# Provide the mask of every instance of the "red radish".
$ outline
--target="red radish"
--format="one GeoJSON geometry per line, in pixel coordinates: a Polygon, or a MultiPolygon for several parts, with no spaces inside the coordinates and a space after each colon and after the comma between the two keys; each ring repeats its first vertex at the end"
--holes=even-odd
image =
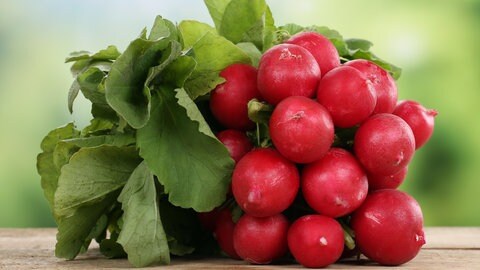
{"type": "Polygon", "coordinates": [[[346,66],[341,66],[332,70],[323,77],[319,85],[317,93],[317,101],[321,104],[328,110],[332,117],[335,126],[343,128],[352,127],[367,119],[372,113],[376,105],[377,98],[371,82],[365,77],[363,73],[354,68],[346,66]]]}
{"type": "Polygon", "coordinates": [[[423,106],[417,102],[409,100],[405,100],[398,103],[393,113],[398,116],[405,120],[412,130],[415,138],[416,145],[416,149],[418,149],[424,145],[430,138],[433,132],[434,126],[434,117],[438,114],[436,110],[431,109],[427,109],[423,106]]]}
{"type": "Polygon", "coordinates": [[[233,243],[233,235],[235,224],[232,219],[232,215],[230,209],[226,208],[220,210],[216,223],[215,229],[214,231],[214,235],[221,249],[230,257],[234,259],[240,259],[234,248],[233,243]]]}
{"type": "Polygon", "coordinates": [[[366,173],[354,156],[344,149],[338,148],[332,148],[323,158],[313,163],[309,164],[302,170],[301,185],[303,195],[309,206],[319,213],[331,217],[340,217],[349,214],[359,207],[366,197],[368,192],[368,183],[366,173]]]}
{"type": "Polygon", "coordinates": [[[324,107],[316,102],[308,98],[299,96],[286,98],[276,106],[271,116],[269,124],[269,130],[272,141],[277,150],[285,157],[290,160],[297,163],[308,163],[320,159],[328,150],[333,142],[334,136],[334,127],[330,115],[324,107]]]}
{"type": "Polygon", "coordinates": [[[228,128],[244,130],[252,129],[254,127],[254,123],[248,118],[247,104],[251,99],[260,97],[257,87],[257,71],[254,67],[244,64],[233,64],[224,69],[220,74],[226,81],[218,86],[211,92],[210,101],[210,108],[215,118],[223,125],[228,128]]]}
{"type": "Polygon", "coordinates": [[[262,97],[269,103],[275,105],[284,99],[290,96],[300,96],[313,97],[321,75],[319,66],[312,54],[302,47],[291,44],[280,44],[271,48],[265,52],[260,60],[258,72],[258,88],[262,97]]]}
{"type": "Polygon", "coordinates": [[[266,264],[283,256],[287,251],[287,234],[289,226],[288,220],[281,214],[261,218],[245,214],[240,218],[235,227],[233,237],[234,248],[241,258],[251,263],[258,264],[266,264]]]}
{"type": "Polygon", "coordinates": [[[356,243],[363,254],[369,258],[383,265],[399,265],[408,262],[414,258],[425,243],[425,238],[423,230],[423,216],[419,205],[411,196],[401,191],[390,189],[386,189],[376,191],[368,195],[367,199],[357,211],[352,215],[351,226],[355,233],[356,243]]]}
{"type": "Polygon", "coordinates": [[[220,209],[216,208],[208,212],[201,212],[197,213],[197,216],[199,220],[200,224],[205,231],[213,232],[215,228],[219,214],[219,210],[220,209]]]}
{"type": "Polygon", "coordinates": [[[247,213],[253,216],[262,217],[266,217],[280,213],[289,207],[294,200],[299,188],[299,173],[296,166],[279,154],[276,150],[269,148],[255,149],[245,155],[237,164],[233,173],[232,184],[232,188],[235,199],[241,208],[247,213]]]}
{"type": "Polygon", "coordinates": [[[373,116],[363,123],[356,132],[353,145],[356,156],[368,172],[375,175],[392,175],[398,172],[407,166],[414,154],[415,150],[415,141],[413,133],[411,129],[406,122],[396,115],[390,114],[378,114],[373,116]]]}
{"type": "Polygon", "coordinates": [[[294,35],[287,40],[286,43],[298,45],[306,49],[313,55],[320,67],[321,72],[324,76],[328,71],[340,65],[340,61],[338,52],[335,47],[333,43],[327,38],[320,34],[315,32],[301,32],[294,35]]]}
{"type": "Polygon", "coordinates": [[[230,155],[235,162],[237,162],[248,152],[254,147],[244,132],[230,129],[222,131],[217,134],[217,138],[224,144],[228,151],[230,155]]]}
{"type": "Polygon", "coordinates": [[[377,101],[373,114],[382,113],[392,113],[395,107],[397,101],[398,95],[397,88],[394,80],[389,73],[374,63],[370,61],[362,59],[356,59],[358,60],[349,61],[343,65],[348,66],[355,68],[364,73],[368,80],[370,80],[375,91],[377,97],[377,101]]]}
{"type": "Polygon", "coordinates": [[[398,172],[392,175],[387,176],[375,175],[369,174],[367,178],[368,178],[369,189],[370,191],[374,190],[383,189],[395,189],[399,187],[403,182],[407,174],[408,168],[409,167],[405,167],[398,172]]]}
{"type": "Polygon", "coordinates": [[[319,215],[307,215],[296,220],[291,226],[288,232],[288,246],[295,259],[301,264],[306,267],[314,268],[325,267],[337,261],[342,254],[344,247],[344,235],[342,227],[335,219],[319,215]]]}

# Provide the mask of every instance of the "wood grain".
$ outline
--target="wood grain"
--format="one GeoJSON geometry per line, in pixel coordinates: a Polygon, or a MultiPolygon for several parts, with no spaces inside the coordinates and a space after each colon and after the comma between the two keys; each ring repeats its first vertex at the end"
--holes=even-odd
{"type": "MultiPolygon", "coordinates": [[[[0,269],[10,269],[14,270],[21,269],[133,269],[126,259],[114,260],[109,260],[102,257],[98,250],[97,246],[93,245],[90,250],[73,261],[66,261],[54,257],[54,250],[56,229],[0,229],[0,269]]],[[[407,264],[394,268],[380,266],[364,258],[359,261],[338,263],[327,267],[331,269],[466,269],[480,269],[480,228],[455,227],[449,228],[436,227],[434,228],[426,228],[427,243],[416,258],[407,264]]],[[[152,267],[147,269],[306,269],[294,264],[286,265],[274,265],[262,266],[250,265],[244,262],[221,258],[217,258],[198,260],[188,260],[175,258],[169,266],[152,267]]]]}

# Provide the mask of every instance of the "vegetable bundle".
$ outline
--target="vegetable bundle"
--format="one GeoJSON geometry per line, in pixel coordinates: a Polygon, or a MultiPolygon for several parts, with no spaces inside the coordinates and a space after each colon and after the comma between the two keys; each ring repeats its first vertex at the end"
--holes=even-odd
{"type": "MultiPolygon", "coordinates": [[[[275,135],[268,131],[274,106],[285,97],[269,100],[259,96],[244,103],[244,116],[216,113],[214,107],[231,106],[221,101],[214,106],[214,90],[228,83],[228,68],[234,66],[249,66],[255,72],[262,55],[299,33],[316,33],[328,40],[343,63],[356,59],[367,59],[398,80],[400,69],[380,59],[370,51],[371,42],[360,39],[345,39],[335,30],[318,26],[303,27],[295,24],[276,26],[269,8],[263,0],[204,0],[216,27],[190,20],[176,24],[158,16],[149,32],[145,28],[121,54],[114,45],[95,53],[83,51],[72,53],[65,61],[71,63],[74,80],[68,94],[68,107],[71,113],[74,101],[80,91],[90,102],[92,118],[88,126],[78,131],[73,123],[53,130],[43,139],[37,161],[37,166],[45,196],[49,203],[58,227],[56,256],[70,260],[86,250],[93,239],[99,243],[102,254],[109,258],[126,257],[136,267],[169,263],[171,255],[192,255],[207,256],[219,254],[219,247],[206,225],[221,210],[228,209],[229,222],[237,221],[246,209],[237,205],[238,197],[234,188],[235,201],[229,192],[235,163],[246,153],[235,155],[232,146],[240,139],[248,152],[252,143],[258,148],[276,147],[275,135]],[[241,131],[223,131],[228,125],[221,119],[230,117],[241,131]],[[241,118],[247,116],[246,125],[241,124],[241,118]]],[[[352,136],[357,128],[358,121],[351,126],[335,129],[335,139],[328,144],[351,150],[352,136]]],[[[285,213],[292,218],[312,210],[300,196],[285,213]]],[[[347,217],[343,223],[351,249],[354,245],[347,217]]]]}

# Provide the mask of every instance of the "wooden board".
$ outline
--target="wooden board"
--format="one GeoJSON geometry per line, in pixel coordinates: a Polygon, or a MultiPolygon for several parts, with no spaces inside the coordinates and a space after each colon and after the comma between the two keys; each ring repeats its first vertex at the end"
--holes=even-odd
{"type": "MultiPolygon", "coordinates": [[[[0,229],[0,269],[128,269],[132,266],[124,259],[110,260],[103,258],[94,245],[86,254],[79,256],[75,261],[66,261],[54,257],[54,250],[56,229],[0,229]]],[[[427,243],[416,258],[407,264],[397,267],[383,267],[364,259],[357,261],[331,265],[327,269],[442,269],[480,269],[480,228],[453,227],[447,228],[441,227],[426,228],[427,243]]],[[[154,269],[305,269],[298,265],[274,265],[262,266],[250,265],[244,262],[221,258],[198,260],[187,260],[174,258],[172,265],[166,266],[154,267],[154,269]]]]}

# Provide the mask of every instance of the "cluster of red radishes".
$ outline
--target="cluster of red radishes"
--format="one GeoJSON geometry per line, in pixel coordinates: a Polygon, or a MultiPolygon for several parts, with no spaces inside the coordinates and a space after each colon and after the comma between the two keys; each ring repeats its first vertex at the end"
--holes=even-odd
{"type": "Polygon", "coordinates": [[[223,251],[233,258],[240,258],[255,264],[265,264],[281,258],[289,251],[298,262],[307,267],[323,267],[338,261],[346,251],[344,234],[351,229],[359,252],[382,265],[399,265],[414,258],[425,241],[422,212],[417,202],[409,195],[396,189],[405,178],[408,165],[416,150],[426,143],[433,131],[435,111],[426,109],[415,101],[397,101],[397,90],[395,82],[388,72],[368,60],[354,60],[341,64],[337,50],[327,38],[315,32],[303,32],[293,36],[284,43],[274,46],[263,54],[258,68],[243,64],[232,64],[219,74],[227,80],[211,93],[210,106],[212,114],[227,129],[218,133],[218,139],[224,143],[236,163],[232,178],[233,198],[244,213],[235,223],[232,218],[231,207],[222,207],[211,212],[200,214],[201,222],[209,221],[219,244],[223,251]],[[273,146],[268,148],[254,147],[245,133],[256,126],[248,117],[247,104],[253,98],[275,106],[267,125],[273,146]]]}

